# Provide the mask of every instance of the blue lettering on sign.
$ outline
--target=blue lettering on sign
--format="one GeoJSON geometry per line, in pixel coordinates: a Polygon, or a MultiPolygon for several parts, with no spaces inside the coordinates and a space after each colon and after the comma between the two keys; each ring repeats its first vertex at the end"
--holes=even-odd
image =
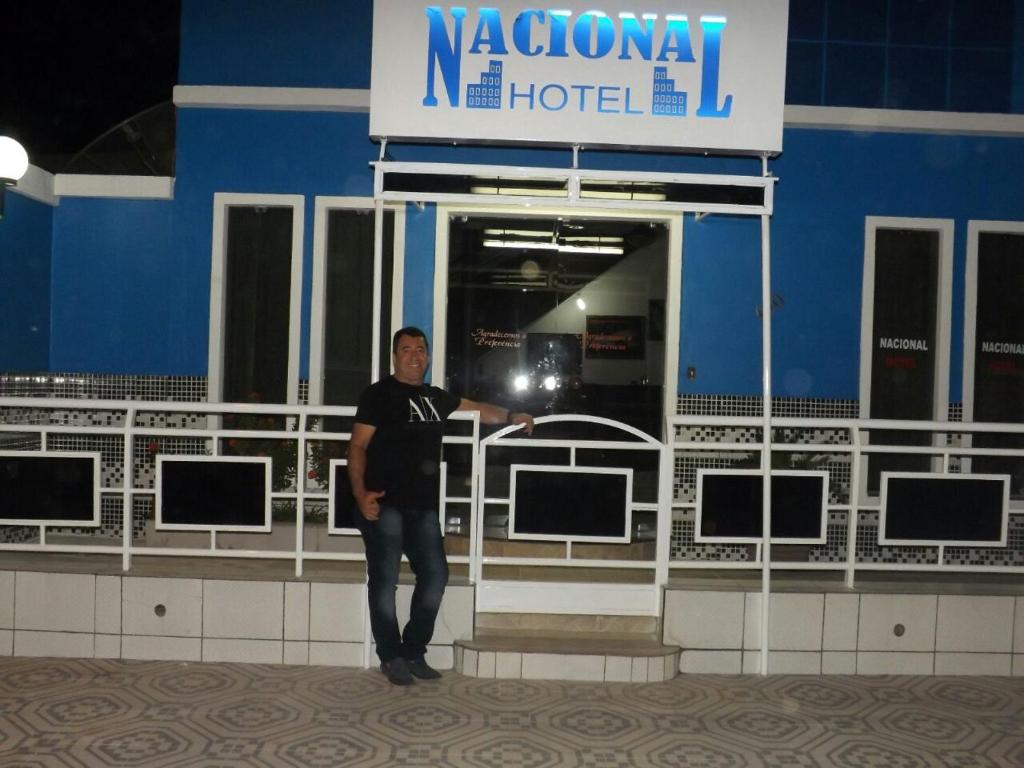
{"type": "Polygon", "coordinates": [[[605,57],[614,48],[615,34],[614,25],[605,13],[595,11],[589,11],[578,18],[573,27],[573,41],[575,49],[584,57],[593,59],[605,57]],[[592,28],[595,21],[597,26],[596,40],[592,40],[592,28]]]}
{"type": "Polygon", "coordinates": [[[550,13],[550,23],[551,21],[549,44],[548,50],[546,55],[550,57],[567,57],[568,53],[566,49],[566,45],[568,24],[568,19],[571,15],[571,11],[564,11],[552,10],[550,13]]]}
{"type": "Polygon", "coordinates": [[[620,16],[622,31],[621,50],[618,59],[628,60],[632,58],[629,54],[628,46],[631,41],[639,56],[646,61],[651,59],[653,40],[653,34],[654,22],[657,16],[653,14],[643,14],[644,24],[642,28],[634,13],[624,13],[620,16]]]}
{"type": "Polygon", "coordinates": [[[726,17],[709,17],[705,16],[700,18],[704,33],[704,50],[701,86],[701,101],[697,111],[697,117],[725,118],[731,114],[732,95],[727,95],[721,108],[718,107],[719,76],[722,32],[727,24],[726,17]]]}
{"type": "Polygon", "coordinates": [[[534,102],[535,84],[530,83],[526,92],[516,92],[516,83],[512,83],[510,87],[510,110],[515,108],[517,99],[525,99],[527,102],[527,109],[534,110],[534,102]]]}
{"type": "Polygon", "coordinates": [[[489,8],[481,8],[479,12],[479,21],[469,53],[474,54],[480,53],[482,44],[487,46],[489,55],[504,55],[508,53],[504,40],[504,36],[501,25],[501,18],[497,9],[489,8]]]}
{"type": "Polygon", "coordinates": [[[685,15],[666,15],[667,28],[657,60],[662,61],[668,61],[668,54],[672,52],[676,54],[675,62],[695,62],[690,39],[688,19],[685,15]]]}
{"type": "MultiPolygon", "coordinates": [[[[568,58],[571,52],[588,61],[615,55],[618,59],[660,62],[653,70],[652,98],[649,111],[653,116],[686,117],[688,94],[678,88],[668,64],[696,64],[688,16],[680,14],[667,14],[659,33],[658,14],[619,13],[617,25],[604,11],[590,10],[573,19],[572,11],[526,8],[516,15],[507,31],[499,8],[479,8],[466,54],[492,56],[477,82],[466,83],[465,107],[472,109],[501,109],[503,105],[503,63],[497,58],[511,55],[506,39],[511,39],[513,53],[526,57],[568,58]]],[[[434,4],[425,8],[427,20],[427,75],[423,106],[438,107],[438,90],[444,89],[449,107],[460,107],[463,54],[463,26],[467,16],[467,7],[453,6],[446,10],[434,4]]],[[[560,111],[573,103],[580,112],[590,111],[600,114],[644,114],[645,110],[637,107],[630,88],[610,83],[580,84],[508,82],[508,109],[560,111]]],[[[699,105],[695,113],[699,118],[727,118],[731,115],[733,95],[719,93],[724,31],[728,20],[723,16],[701,15],[700,28],[703,35],[699,105]]]]}
{"type": "Polygon", "coordinates": [[[549,111],[560,111],[567,105],[569,97],[567,89],[558,84],[547,84],[539,91],[539,102],[542,107],[549,111]]]}
{"type": "Polygon", "coordinates": [[[454,32],[453,38],[449,38],[442,10],[437,6],[430,6],[425,9],[429,24],[426,95],[423,100],[423,106],[437,106],[438,102],[435,93],[435,64],[440,67],[450,106],[457,107],[459,103],[458,99],[461,69],[461,57],[462,23],[466,14],[466,8],[452,7],[450,11],[453,20],[454,32]]]}
{"type": "Polygon", "coordinates": [[[531,45],[531,22],[535,17],[542,24],[545,18],[544,11],[532,9],[521,12],[513,24],[513,43],[517,51],[523,55],[531,57],[538,55],[543,51],[543,47],[538,43],[535,47],[531,45]]]}

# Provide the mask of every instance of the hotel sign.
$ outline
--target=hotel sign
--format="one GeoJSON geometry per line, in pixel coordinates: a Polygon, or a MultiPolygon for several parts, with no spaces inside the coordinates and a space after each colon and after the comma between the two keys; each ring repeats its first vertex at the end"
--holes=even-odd
{"type": "Polygon", "coordinates": [[[487,5],[438,5],[416,0],[375,0],[370,128],[373,137],[435,141],[526,142],[760,153],[781,151],[788,10],[788,0],[654,0],[594,8],[598,3],[563,2],[556,7],[532,7],[508,0],[495,0],[487,5]]]}

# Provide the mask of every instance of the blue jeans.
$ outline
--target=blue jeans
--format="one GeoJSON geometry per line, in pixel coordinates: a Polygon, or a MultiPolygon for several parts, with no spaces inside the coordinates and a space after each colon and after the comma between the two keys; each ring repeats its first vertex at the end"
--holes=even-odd
{"type": "Polygon", "coordinates": [[[372,632],[377,645],[377,653],[382,662],[401,656],[411,660],[422,657],[433,634],[434,626],[448,579],[449,571],[436,509],[412,509],[381,505],[379,520],[370,522],[356,512],[356,522],[364,540],[367,561],[369,609],[372,632]],[[402,553],[405,553],[416,579],[408,622],[400,635],[396,611],[396,595],[402,553]]]}

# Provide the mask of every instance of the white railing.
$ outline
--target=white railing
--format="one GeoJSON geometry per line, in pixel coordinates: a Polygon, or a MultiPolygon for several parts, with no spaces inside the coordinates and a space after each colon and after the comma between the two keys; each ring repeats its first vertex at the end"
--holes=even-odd
{"type": "MultiPolygon", "coordinates": [[[[828,511],[845,517],[842,540],[832,551],[842,550],[842,559],[797,562],[777,559],[769,567],[779,570],[841,571],[851,587],[857,571],[926,571],[1024,573],[1024,500],[1010,498],[1009,526],[1022,534],[1006,547],[930,544],[906,546],[878,543],[878,525],[860,521],[861,514],[881,511],[880,495],[868,493],[866,480],[868,457],[890,455],[925,457],[933,474],[968,474],[974,457],[1009,457],[1024,460],[1024,448],[973,447],[977,435],[1016,435],[1024,447],[1024,425],[1010,424],[846,419],[772,418],[771,456],[798,456],[793,468],[805,468],[809,465],[828,471],[830,494],[828,511]],[[997,564],[951,564],[949,552],[1001,550],[1006,554],[997,564]],[[896,431],[921,434],[921,445],[884,444],[883,438],[871,443],[871,433],[896,431]],[[858,553],[858,543],[884,551],[876,563],[858,553]],[[929,562],[911,563],[911,555],[925,549],[929,562]]],[[[763,420],[755,417],[674,416],[669,419],[669,444],[674,456],[683,463],[683,471],[677,473],[672,505],[675,518],[689,518],[696,509],[694,473],[697,468],[710,467],[720,469],[743,464],[764,471],[763,420]]],[[[672,559],[671,570],[720,568],[759,569],[763,566],[761,542],[747,559],[716,562],[708,556],[721,548],[710,544],[702,554],[672,559]]]]}
{"type": "MultiPolygon", "coordinates": [[[[329,491],[321,477],[309,478],[310,470],[323,471],[324,458],[315,459],[318,446],[333,445],[340,461],[349,431],[325,431],[324,419],[352,420],[354,407],[131,401],[0,397],[0,450],[99,451],[103,457],[102,493],[107,512],[97,530],[66,534],[69,526],[33,525],[6,529],[27,540],[0,542],[2,550],[120,554],[127,571],[134,555],[264,558],[293,560],[299,576],[306,560],[363,561],[362,547],[354,530],[317,530],[332,544],[324,549],[307,544],[307,512],[328,507],[329,491]],[[155,499],[155,454],[224,454],[230,441],[260,440],[282,445],[294,456],[293,483],[271,493],[278,507],[294,506],[294,519],[278,519],[272,532],[295,535],[287,545],[265,546],[259,533],[231,534],[223,533],[185,534],[186,546],[177,546],[181,533],[152,533],[167,544],[147,543],[136,534],[141,512],[155,499]]],[[[649,570],[655,585],[664,585],[671,574],[690,569],[762,569],[762,544],[755,544],[738,559],[722,545],[703,545],[672,529],[674,520],[683,530],[697,507],[692,485],[697,467],[761,466],[763,419],[757,417],[670,416],[665,444],[638,433],[623,439],[593,442],[546,437],[545,422],[591,421],[634,433],[631,427],[591,417],[559,416],[539,420],[544,437],[524,438],[507,429],[481,441],[478,413],[457,413],[454,434],[445,437],[446,453],[463,445],[469,480],[464,487],[442,483],[441,523],[456,506],[469,516],[465,550],[449,557],[451,562],[465,565],[472,581],[479,581],[486,565],[649,570]],[[588,448],[644,450],[658,452],[658,501],[635,504],[634,508],[657,513],[655,551],[652,558],[578,557],[569,542],[559,555],[485,554],[484,505],[493,502],[482,480],[489,450],[510,442],[521,448],[557,446],[573,452],[588,448]]],[[[851,586],[858,571],[924,571],[1024,573],[1024,501],[1011,501],[1009,542],[1007,547],[902,546],[877,543],[878,526],[868,518],[880,509],[879,497],[866,493],[867,458],[887,454],[926,456],[935,473],[965,473],[976,456],[1024,459],[1024,448],[975,447],[978,434],[1024,436],[1023,425],[874,420],[773,418],[770,450],[773,456],[800,455],[801,467],[809,463],[829,473],[832,541],[798,561],[787,559],[786,546],[772,545],[769,569],[839,572],[851,586]],[[923,433],[922,446],[871,444],[871,433],[894,430],[923,433]]]]}
{"type": "MultiPolygon", "coordinates": [[[[622,470],[612,462],[595,461],[594,452],[610,452],[618,456],[631,475],[632,498],[628,498],[625,535],[614,543],[595,543],[602,538],[579,535],[550,536],[544,545],[549,550],[541,555],[530,551],[487,553],[483,524],[474,527],[475,552],[480,554],[470,576],[479,585],[478,602],[486,610],[516,610],[523,612],[601,613],[637,613],[647,615],[661,615],[661,589],[667,584],[671,510],[670,506],[671,468],[667,447],[662,442],[629,425],[596,416],[556,415],[537,418],[533,436],[524,436],[520,427],[508,427],[480,441],[481,476],[476,521],[486,521],[488,506],[509,511],[507,543],[528,543],[543,536],[515,532],[510,518],[517,505],[511,490],[512,467],[546,465],[570,472],[577,469],[622,470]],[[605,589],[609,585],[589,583],[584,597],[566,598],[569,589],[565,584],[552,590],[549,585],[537,583],[525,592],[517,582],[529,580],[531,571],[544,568],[587,569],[590,574],[603,570],[647,571],[647,584],[625,589],[622,584],[605,589]],[[631,523],[635,512],[654,516],[653,547],[645,545],[631,523]],[[484,566],[510,566],[522,569],[522,579],[488,578],[484,566]],[[513,462],[493,461],[494,454],[503,450],[515,450],[519,457],[513,462]],[[582,426],[602,432],[603,436],[571,437],[572,430],[582,426]],[[501,490],[493,490],[489,482],[493,475],[502,475],[501,490]],[[625,457],[648,467],[638,471],[625,457]],[[632,485],[642,477],[645,491],[639,491],[640,484],[632,485]],[[559,461],[551,462],[552,452],[558,453],[559,461]]],[[[572,503],[569,508],[555,512],[564,516],[585,515],[586,509],[572,503]]]]}
{"type": "MultiPolygon", "coordinates": [[[[302,575],[305,560],[365,561],[361,544],[351,547],[351,551],[321,551],[309,548],[304,540],[307,503],[327,507],[330,490],[309,472],[331,466],[329,460],[316,461],[310,450],[313,444],[347,445],[351,432],[323,430],[324,419],[353,420],[356,409],[350,406],[317,406],[31,398],[0,398],[0,449],[49,451],[69,449],[102,453],[101,497],[120,497],[120,536],[104,535],[104,515],[90,536],[108,543],[67,543],[67,538],[83,538],[90,533],[61,537],[65,543],[48,542],[49,529],[79,531],[92,524],[20,526],[37,530],[31,542],[0,541],[0,550],[121,554],[124,571],[130,569],[132,555],[285,559],[295,560],[296,575],[302,575]],[[266,535],[259,533],[225,533],[214,530],[183,534],[191,539],[208,534],[208,545],[168,546],[139,545],[135,537],[136,498],[150,499],[156,496],[154,469],[156,455],[227,455],[232,443],[259,441],[279,449],[270,451],[272,473],[280,473],[286,463],[291,488],[272,490],[271,502],[294,504],[294,542],[288,548],[223,547],[226,537],[251,543],[266,535]]],[[[445,445],[470,445],[472,475],[476,473],[479,413],[454,413],[456,421],[469,423],[470,435],[445,437],[445,445]]],[[[475,484],[467,496],[445,496],[446,502],[459,502],[475,508],[475,484]]],[[[326,528],[340,539],[359,537],[355,529],[333,530],[329,522],[326,528]]],[[[450,562],[469,563],[470,555],[452,555],[450,562]]],[[[337,450],[334,457],[343,462],[343,450],[337,450]]],[[[183,537],[177,529],[166,538],[183,537]]],[[[234,455],[253,455],[242,450],[234,455]]],[[[326,508],[328,522],[333,511],[326,508]]]]}

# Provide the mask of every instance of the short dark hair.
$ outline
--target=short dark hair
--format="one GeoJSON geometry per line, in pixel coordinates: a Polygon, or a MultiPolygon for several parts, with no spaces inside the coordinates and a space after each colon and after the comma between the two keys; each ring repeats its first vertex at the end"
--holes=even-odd
{"type": "Polygon", "coordinates": [[[398,345],[400,337],[407,336],[414,338],[422,338],[429,353],[429,342],[424,331],[417,327],[413,326],[408,326],[400,329],[393,334],[392,345],[392,354],[396,353],[398,349],[398,345]]]}

